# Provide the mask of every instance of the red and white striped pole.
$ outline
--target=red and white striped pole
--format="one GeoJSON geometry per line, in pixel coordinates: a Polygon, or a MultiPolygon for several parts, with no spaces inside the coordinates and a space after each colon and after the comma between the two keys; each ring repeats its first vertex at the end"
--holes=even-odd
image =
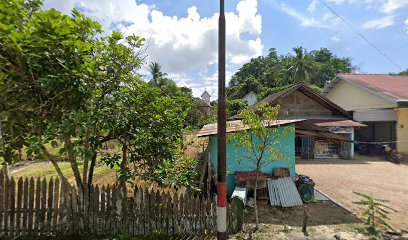
{"type": "Polygon", "coordinates": [[[218,120],[217,125],[218,149],[217,158],[218,162],[217,167],[217,172],[218,176],[217,180],[217,212],[216,210],[217,218],[217,239],[226,239],[227,235],[226,191],[226,111],[225,88],[225,41],[225,25],[224,4],[224,0],[220,0],[219,30],[219,46],[218,53],[219,57],[218,62],[218,120]]]}

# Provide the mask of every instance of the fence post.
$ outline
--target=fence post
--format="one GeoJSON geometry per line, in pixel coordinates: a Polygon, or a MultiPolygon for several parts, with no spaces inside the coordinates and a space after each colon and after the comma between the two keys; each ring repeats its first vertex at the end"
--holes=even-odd
{"type": "Polygon", "coordinates": [[[21,176],[18,181],[17,195],[17,199],[16,218],[16,232],[15,236],[19,236],[21,233],[21,229],[22,211],[22,206],[23,188],[23,180],[21,176]]]}
{"type": "Polygon", "coordinates": [[[28,207],[29,201],[29,182],[28,178],[26,178],[24,179],[23,188],[23,205],[22,209],[23,215],[22,228],[22,235],[26,236],[27,234],[28,236],[28,225],[27,227],[28,221],[28,217],[29,205],[28,207]]]}

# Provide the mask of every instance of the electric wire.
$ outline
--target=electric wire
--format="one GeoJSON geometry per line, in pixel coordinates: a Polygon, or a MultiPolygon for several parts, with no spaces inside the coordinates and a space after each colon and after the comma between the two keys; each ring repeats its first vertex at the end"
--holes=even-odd
{"type": "Polygon", "coordinates": [[[398,64],[392,59],[387,55],[373,43],[368,39],[361,33],[350,23],[347,21],[339,14],[330,7],[325,1],[321,0],[318,0],[327,8],[337,17],[349,27],[365,41],[372,47],[381,55],[386,59],[393,65],[399,69],[401,71],[403,71],[402,67],[398,64]]]}

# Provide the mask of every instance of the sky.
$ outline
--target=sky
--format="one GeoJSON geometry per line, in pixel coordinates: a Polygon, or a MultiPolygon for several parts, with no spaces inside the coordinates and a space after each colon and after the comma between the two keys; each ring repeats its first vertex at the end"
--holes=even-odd
{"type": "MultiPolygon", "coordinates": [[[[325,47],[341,57],[351,57],[353,63],[359,67],[359,73],[396,73],[408,68],[408,0],[225,0],[226,22],[226,82],[240,67],[254,57],[267,54],[270,48],[275,48],[280,55],[292,52],[293,47],[301,46],[310,51],[325,47]],[[340,16],[345,22],[333,13],[328,7],[340,16]],[[366,38],[369,42],[365,41],[362,37],[366,38]]],[[[212,100],[217,98],[218,20],[219,0],[213,0],[63,0],[45,0],[43,9],[54,8],[69,15],[72,8],[76,8],[92,19],[100,22],[106,33],[116,30],[128,35],[134,34],[145,38],[146,62],[140,72],[149,80],[147,65],[151,61],[160,63],[164,72],[180,86],[192,87],[194,96],[199,97],[205,89],[211,94],[212,100]]]]}

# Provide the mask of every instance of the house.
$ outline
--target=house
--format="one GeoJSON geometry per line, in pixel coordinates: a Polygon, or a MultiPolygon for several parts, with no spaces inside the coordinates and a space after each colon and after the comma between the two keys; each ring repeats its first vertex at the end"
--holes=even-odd
{"type": "Polygon", "coordinates": [[[257,94],[252,91],[249,92],[249,93],[245,95],[242,99],[243,100],[247,101],[248,105],[249,106],[250,106],[254,105],[257,101],[257,94]]]}
{"type": "Polygon", "coordinates": [[[202,93],[201,98],[201,100],[207,104],[209,106],[210,106],[210,102],[211,96],[206,90],[202,93]]]}
{"type": "Polygon", "coordinates": [[[204,117],[206,117],[210,116],[211,112],[210,98],[211,98],[210,94],[205,90],[201,96],[201,98],[196,97],[195,99],[197,104],[197,106],[202,114],[203,112],[204,117]]]}
{"type": "MultiPolygon", "coordinates": [[[[317,126],[306,120],[278,120],[267,125],[271,128],[278,128],[278,131],[271,135],[272,138],[281,131],[286,131],[285,136],[279,139],[280,143],[278,147],[279,152],[284,156],[282,159],[275,160],[268,164],[262,166],[261,172],[270,175],[274,168],[288,168],[291,177],[294,177],[296,173],[295,148],[295,136],[298,135],[303,136],[312,135],[320,139],[331,139],[339,141],[344,141],[348,139],[332,133],[328,130],[317,126]]],[[[231,195],[235,187],[235,178],[236,172],[246,172],[255,170],[255,165],[249,160],[244,158],[246,154],[247,148],[240,148],[234,145],[235,140],[227,141],[226,151],[227,183],[227,193],[231,195]]],[[[205,154],[206,162],[201,163],[202,168],[200,171],[203,175],[213,171],[217,171],[218,148],[217,133],[217,124],[208,124],[203,127],[197,135],[199,137],[209,137],[208,144],[205,154]],[[206,170],[206,166],[210,165],[212,170],[206,170]],[[212,164],[206,164],[208,160],[212,164]]],[[[248,128],[242,125],[240,120],[228,122],[227,129],[227,136],[231,134],[240,134],[240,131],[247,130],[248,128]]],[[[269,158],[269,151],[266,152],[265,158],[269,158]]]]}
{"type": "MultiPolygon", "coordinates": [[[[329,99],[346,110],[352,112],[354,120],[362,122],[369,127],[356,130],[355,135],[356,140],[381,144],[388,144],[402,153],[408,153],[408,76],[377,74],[339,74],[325,87],[324,92],[325,97],[329,99]]],[[[381,149],[375,148],[376,144],[370,144],[371,153],[376,154],[382,154],[381,149]]]]}
{"type": "MultiPolygon", "coordinates": [[[[345,136],[349,141],[344,142],[333,141],[325,139],[318,139],[311,135],[305,136],[296,135],[296,155],[305,159],[320,158],[333,158],[352,159],[354,156],[354,145],[350,142],[354,140],[354,129],[366,126],[352,120],[352,114],[312,89],[305,84],[301,83],[289,87],[281,91],[272,94],[268,96],[254,105],[256,107],[265,102],[274,106],[280,104],[280,114],[279,119],[284,120],[297,119],[310,120],[317,126],[326,128],[335,133],[345,136]]],[[[241,119],[241,116],[235,115],[231,119],[241,119]]]]}

